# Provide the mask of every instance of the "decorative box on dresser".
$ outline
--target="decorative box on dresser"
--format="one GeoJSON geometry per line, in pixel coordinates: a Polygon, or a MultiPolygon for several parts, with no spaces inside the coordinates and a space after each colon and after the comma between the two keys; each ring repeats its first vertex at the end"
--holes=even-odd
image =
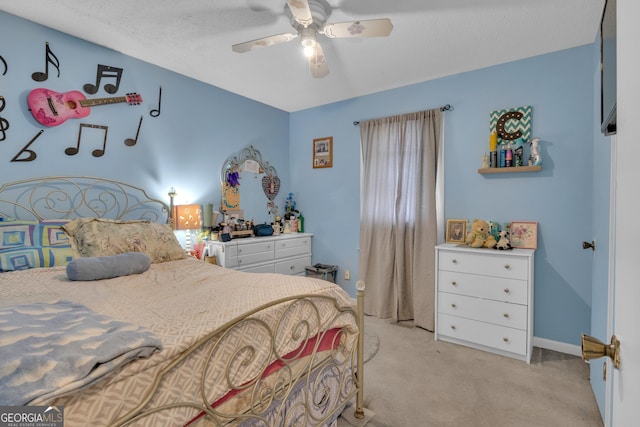
{"type": "Polygon", "coordinates": [[[272,236],[237,238],[227,242],[217,241],[208,242],[205,252],[205,256],[216,256],[217,264],[224,267],[248,272],[271,273],[276,273],[292,275],[305,275],[306,271],[305,267],[311,264],[311,233],[289,233],[272,236]]]}
{"type": "Polygon", "coordinates": [[[499,250],[472,248],[462,245],[444,244],[436,247],[436,294],[435,339],[452,342],[530,362],[533,348],[533,298],[534,276],[534,249],[499,250]]]}

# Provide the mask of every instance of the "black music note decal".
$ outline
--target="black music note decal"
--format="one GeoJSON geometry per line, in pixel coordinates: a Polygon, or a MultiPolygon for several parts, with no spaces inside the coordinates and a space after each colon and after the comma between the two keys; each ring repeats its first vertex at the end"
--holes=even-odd
{"type": "Polygon", "coordinates": [[[96,81],[95,85],[89,84],[85,84],[83,87],[84,91],[90,94],[94,94],[98,91],[100,83],[102,78],[116,78],[116,84],[105,84],[104,89],[108,93],[112,94],[116,93],[119,87],[120,81],[124,69],[98,64],[96,81]]]}
{"type": "Polygon", "coordinates": [[[45,72],[34,72],[32,75],[32,79],[35,81],[41,82],[48,79],[49,63],[51,63],[57,70],[57,77],[60,78],[60,64],[58,58],[53,53],[50,49],[48,41],[46,42],[45,65],[45,72]]]}
{"type": "Polygon", "coordinates": [[[135,139],[127,138],[124,142],[125,145],[130,147],[136,145],[140,131],[141,125],[143,120],[143,116],[141,116],[139,122],[138,128],[136,134],[135,139]]]}
{"type": "Polygon", "coordinates": [[[161,104],[162,92],[162,88],[160,85],[159,90],[159,95],[158,108],[150,111],[150,116],[154,117],[158,117],[160,115],[161,111],[161,104]]]}
{"type": "Polygon", "coordinates": [[[75,155],[79,152],[82,136],[82,131],[84,127],[95,129],[100,129],[104,130],[104,138],[102,146],[102,149],[97,149],[91,152],[94,157],[100,157],[104,155],[106,150],[107,135],[108,131],[108,127],[106,126],[90,124],[81,123],[79,127],[78,139],[76,147],[69,147],[65,149],[65,154],[71,156],[75,155]]]}
{"type": "MultiPolygon", "coordinates": [[[[1,117],[0,118],[0,141],[4,141],[6,138],[6,132],[9,128],[9,122],[5,119],[1,117]]],[[[0,96],[0,113],[4,110],[6,102],[3,96],[0,96]]]]}
{"type": "Polygon", "coordinates": [[[7,63],[4,58],[0,55],[0,62],[2,62],[4,66],[4,73],[3,71],[2,75],[6,75],[7,71],[8,71],[8,67],[7,63]]]}
{"type": "Polygon", "coordinates": [[[23,162],[32,161],[37,158],[37,154],[32,150],[28,149],[28,147],[45,131],[41,129],[29,142],[27,145],[25,145],[21,151],[17,153],[11,161],[12,162],[23,162]],[[28,153],[28,157],[20,159],[19,156],[24,153],[28,153]]]}

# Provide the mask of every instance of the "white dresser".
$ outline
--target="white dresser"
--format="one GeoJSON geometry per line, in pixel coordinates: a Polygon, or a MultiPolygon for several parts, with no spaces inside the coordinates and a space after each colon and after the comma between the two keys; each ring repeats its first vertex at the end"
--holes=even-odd
{"type": "Polygon", "coordinates": [[[311,264],[311,233],[292,233],[273,236],[259,237],[237,238],[227,242],[216,241],[208,242],[205,251],[205,256],[216,256],[218,265],[225,267],[249,272],[270,273],[276,273],[292,275],[305,275],[306,271],[305,267],[311,264]]]}
{"type": "Polygon", "coordinates": [[[435,339],[457,343],[530,362],[533,348],[533,298],[534,276],[534,250],[526,249],[516,249],[505,251],[490,249],[477,249],[459,245],[445,244],[436,247],[436,308],[435,339]]]}

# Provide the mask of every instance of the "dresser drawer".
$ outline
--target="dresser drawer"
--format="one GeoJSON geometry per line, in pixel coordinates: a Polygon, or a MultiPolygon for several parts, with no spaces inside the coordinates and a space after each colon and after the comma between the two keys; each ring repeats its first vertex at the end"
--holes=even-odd
{"type": "Polygon", "coordinates": [[[274,253],[274,242],[270,241],[266,241],[262,242],[254,242],[246,244],[240,243],[237,244],[237,252],[238,256],[249,255],[259,253],[270,253],[272,258],[274,253]]]}
{"type": "Polygon", "coordinates": [[[266,263],[268,264],[263,264],[256,266],[251,266],[243,268],[239,268],[238,270],[246,272],[255,273],[274,273],[274,264],[272,263],[266,263]]]}
{"type": "Polygon", "coordinates": [[[258,253],[254,253],[243,255],[238,255],[237,260],[237,265],[240,269],[247,265],[259,263],[267,261],[273,261],[273,252],[260,252],[258,253]]]}
{"type": "Polygon", "coordinates": [[[306,266],[311,264],[311,255],[307,256],[299,257],[289,259],[284,261],[280,261],[275,263],[275,272],[280,274],[297,275],[306,273],[306,266]]]}
{"type": "Polygon", "coordinates": [[[527,280],[529,276],[528,263],[526,257],[516,256],[511,256],[500,250],[500,256],[496,256],[488,253],[483,254],[482,251],[492,251],[488,249],[477,249],[475,253],[459,251],[453,251],[441,250],[439,253],[438,269],[448,271],[468,273],[490,276],[527,280]]]}
{"type": "Polygon", "coordinates": [[[448,314],[473,320],[477,320],[502,326],[518,329],[525,331],[527,328],[527,305],[514,304],[448,293],[440,292],[438,295],[438,313],[448,314]]]}
{"type": "Polygon", "coordinates": [[[311,253],[311,237],[301,237],[299,238],[282,238],[282,240],[277,240],[275,243],[275,255],[277,259],[293,256],[304,254],[311,253]]]}
{"type": "Polygon", "coordinates": [[[491,299],[519,304],[528,304],[528,282],[523,280],[518,280],[454,272],[441,270],[438,274],[439,291],[491,299]]]}
{"type": "Polygon", "coordinates": [[[447,337],[505,351],[523,356],[527,355],[527,332],[520,330],[469,319],[462,318],[440,313],[437,316],[438,322],[437,331],[440,336],[439,339],[447,340],[447,337]]]}
{"type": "Polygon", "coordinates": [[[238,243],[237,248],[237,266],[241,269],[248,265],[270,261],[274,260],[274,243],[270,241],[266,241],[262,242],[254,242],[247,244],[238,243]]]}

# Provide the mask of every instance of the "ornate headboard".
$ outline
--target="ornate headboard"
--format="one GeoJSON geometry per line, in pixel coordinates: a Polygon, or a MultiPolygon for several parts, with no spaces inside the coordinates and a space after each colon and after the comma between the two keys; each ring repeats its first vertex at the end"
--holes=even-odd
{"type": "Polygon", "coordinates": [[[149,197],[144,189],[129,184],[104,178],[72,176],[56,176],[26,179],[0,185],[0,217],[10,217],[29,220],[70,219],[82,217],[93,217],[126,220],[143,219],[160,223],[171,222],[171,213],[169,207],[165,202],[149,197]]]}

